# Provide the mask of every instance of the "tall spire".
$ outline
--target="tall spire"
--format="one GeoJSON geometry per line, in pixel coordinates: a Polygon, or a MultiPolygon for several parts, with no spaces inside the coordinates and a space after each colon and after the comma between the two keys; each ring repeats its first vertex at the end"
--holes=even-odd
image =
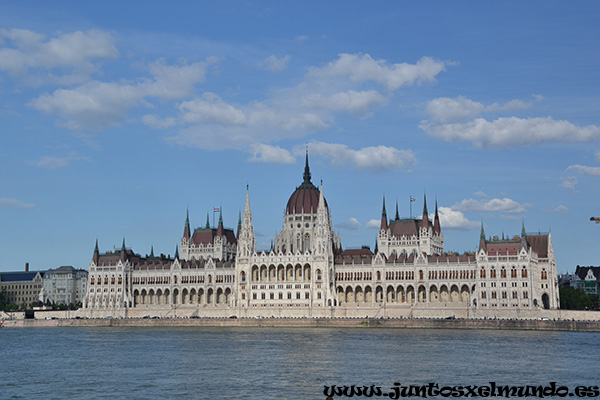
{"type": "Polygon", "coordinates": [[[120,257],[122,261],[125,261],[126,259],[126,253],[125,238],[123,238],[123,240],[121,252],[120,257]]]}
{"type": "Polygon", "coordinates": [[[383,196],[383,200],[382,213],[381,219],[380,230],[386,230],[388,229],[388,225],[386,209],[385,204],[385,196],[383,196]]]}
{"type": "Polygon", "coordinates": [[[441,232],[441,228],[440,223],[438,209],[437,199],[436,198],[435,207],[434,228],[434,232],[440,233],[441,232]]]}
{"type": "Polygon", "coordinates": [[[240,209],[238,219],[237,234],[236,236],[239,241],[239,237],[242,225],[242,220],[241,211],[240,209]]]}
{"type": "Polygon", "coordinates": [[[98,243],[98,239],[96,239],[96,242],[93,257],[93,262],[97,265],[98,265],[99,259],[99,252],[98,243]]]}
{"type": "Polygon", "coordinates": [[[399,216],[398,205],[398,201],[396,198],[396,210],[395,221],[398,221],[400,219],[399,216]]]}
{"type": "Polygon", "coordinates": [[[207,211],[207,217],[206,224],[205,228],[208,229],[210,228],[210,223],[209,214],[207,211]]]}
{"type": "Polygon", "coordinates": [[[483,221],[482,219],[481,225],[480,240],[479,247],[480,251],[481,249],[486,250],[486,242],[484,228],[483,221]]]}
{"type": "Polygon", "coordinates": [[[429,222],[427,206],[426,199],[426,194],[424,194],[424,205],[423,210],[422,227],[427,228],[429,227],[429,222]]]}
{"type": "Polygon", "coordinates": [[[189,207],[186,211],[186,218],[184,230],[184,238],[190,238],[190,234],[189,215],[189,207]]]}
{"type": "Polygon", "coordinates": [[[150,256],[148,257],[153,258],[154,258],[153,246],[152,244],[151,249],[150,256]]]}
{"type": "Polygon", "coordinates": [[[220,205],[219,210],[219,219],[217,231],[217,236],[223,236],[224,234],[223,220],[222,213],[222,205],[220,205]]]}
{"type": "Polygon", "coordinates": [[[304,180],[304,183],[310,183],[311,181],[311,176],[308,159],[308,146],[306,150],[306,155],[305,168],[303,176],[304,180]]]}
{"type": "Polygon", "coordinates": [[[521,242],[521,248],[527,248],[527,237],[524,223],[524,219],[522,222],[521,242]]]}
{"type": "Polygon", "coordinates": [[[176,245],[176,249],[174,257],[175,260],[178,260],[179,258],[179,247],[180,246],[176,245]]]}

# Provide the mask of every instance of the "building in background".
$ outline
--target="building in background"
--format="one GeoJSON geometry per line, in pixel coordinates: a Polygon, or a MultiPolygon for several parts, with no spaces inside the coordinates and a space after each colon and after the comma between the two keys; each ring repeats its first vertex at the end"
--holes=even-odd
{"type": "Polygon", "coordinates": [[[590,267],[581,266],[578,265],[575,272],[572,276],[570,286],[575,288],[582,289],[589,296],[597,296],[599,292],[600,267],[588,266],[590,267]]]}
{"type": "Polygon", "coordinates": [[[43,289],[39,298],[44,304],[51,303],[58,305],[65,305],[82,303],[87,290],[87,283],[88,271],[83,269],[76,269],[71,266],[62,266],[55,269],[51,269],[46,272],[43,277],[43,289]]]}
{"type": "Polygon", "coordinates": [[[46,271],[29,271],[29,264],[25,263],[25,271],[9,272],[0,272],[0,290],[5,290],[7,304],[13,304],[22,309],[29,308],[34,303],[38,302],[40,293],[43,287],[43,278],[46,271]]]}

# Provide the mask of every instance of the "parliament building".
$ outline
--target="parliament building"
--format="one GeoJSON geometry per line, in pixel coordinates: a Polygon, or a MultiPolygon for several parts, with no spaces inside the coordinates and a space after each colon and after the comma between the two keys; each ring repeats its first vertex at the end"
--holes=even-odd
{"type": "Polygon", "coordinates": [[[192,230],[187,215],[181,240],[174,257],[136,254],[123,243],[121,249],[100,254],[97,241],[90,265],[84,307],[89,316],[230,317],[359,317],[388,318],[432,317],[489,318],[497,317],[535,318],[541,310],[559,308],[556,262],[550,233],[526,234],[524,222],[520,236],[486,238],[482,223],[478,251],[460,254],[444,251],[444,238],[436,204],[433,219],[428,212],[426,197],[421,218],[400,219],[396,208],[395,219],[388,218],[384,199],[375,252],[366,247],[359,249],[343,249],[339,235],[333,229],[330,209],[322,189],[312,183],[307,154],[302,182],[291,195],[285,208],[282,228],[276,235],[269,251],[257,251],[248,187],[243,214],[239,218],[237,232],[225,228],[221,213],[217,227],[206,226],[192,230]]]}

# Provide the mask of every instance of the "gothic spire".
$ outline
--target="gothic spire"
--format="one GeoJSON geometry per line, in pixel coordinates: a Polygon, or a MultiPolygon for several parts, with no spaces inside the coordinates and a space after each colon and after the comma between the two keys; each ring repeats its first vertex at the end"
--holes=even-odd
{"type": "Polygon", "coordinates": [[[398,221],[400,219],[399,216],[398,205],[398,201],[396,198],[396,210],[395,221],[398,221]]]}
{"type": "Polygon", "coordinates": [[[303,176],[304,180],[304,183],[310,183],[311,181],[311,176],[308,159],[308,147],[306,150],[306,155],[305,168],[303,176]]]}
{"type": "Polygon", "coordinates": [[[205,228],[208,229],[210,228],[210,223],[209,214],[207,211],[207,217],[206,224],[205,228]]]}
{"type": "Polygon", "coordinates": [[[176,245],[176,249],[174,257],[175,260],[179,259],[179,250],[178,245],[176,245]]]}
{"type": "Polygon", "coordinates": [[[481,225],[480,240],[479,247],[480,251],[481,249],[485,250],[486,248],[486,242],[484,228],[483,221],[482,219],[481,225]]]}
{"type": "Polygon", "coordinates": [[[383,200],[382,213],[381,219],[380,230],[386,230],[388,229],[388,225],[386,209],[385,204],[385,196],[383,196],[383,200]]]}
{"type": "Polygon", "coordinates": [[[184,230],[184,238],[190,238],[190,234],[189,215],[189,207],[186,211],[186,218],[184,230]]]}
{"type": "Polygon", "coordinates": [[[434,232],[440,233],[441,232],[441,228],[440,223],[438,209],[437,199],[436,198],[435,208],[434,227],[434,232]]]}
{"type": "Polygon", "coordinates": [[[154,258],[153,246],[151,246],[150,258],[154,258]]]}
{"type": "Polygon", "coordinates": [[[427,206],[426,199],[426,194],[424,194],[424,203],[423,212],[422,223],[422,227],[427,228],[429,227],[429,222],[427,206]]]}
{"type": "Polygon", "coordinates": [[[93,257],[93,262],[97,265],[98,265],[99,259],[99,252],[98,243],[98,239],[96,239],[96,242],[93,257]]]}

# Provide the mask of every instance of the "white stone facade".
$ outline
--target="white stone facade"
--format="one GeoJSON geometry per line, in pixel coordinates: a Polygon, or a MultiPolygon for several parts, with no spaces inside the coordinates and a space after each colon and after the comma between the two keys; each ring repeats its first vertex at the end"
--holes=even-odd
{"type": "Polygon", "coordinates": [[[90,312],[119,314],[133,309],[138,314],[169,316],[357,316],[361,315],[407,317],[415,315],[472,317],[500,315],[513,317],[530,316],[543,309],[557,309],[559,304],[556,265],[550,234],[522,234],[512,239],[485,239],[482,228],[479,250],[472,253],[458,254],[445,252],[437,208],[433,220],[429,220],[426,204],[421,219],[388,220],[384,206],[376,250],[373,254],[369,248],[342,250],[340,236],[333,231],[331,213],[322,190],[311,184],[307,158],[303,182],[291,196],[284,213],[282,230],[277,234],[269,251],[257,251],[248,189],[243,214],[240,219],[237,235],[223,227],[221,217],[218,229],[204,228],[191,232],[187,218],[181,245],[182,257],[140,257],[123,246],[121,250],[100,255],[97,246],[89,269],[88,290],[84,305],[90,312]]]}

